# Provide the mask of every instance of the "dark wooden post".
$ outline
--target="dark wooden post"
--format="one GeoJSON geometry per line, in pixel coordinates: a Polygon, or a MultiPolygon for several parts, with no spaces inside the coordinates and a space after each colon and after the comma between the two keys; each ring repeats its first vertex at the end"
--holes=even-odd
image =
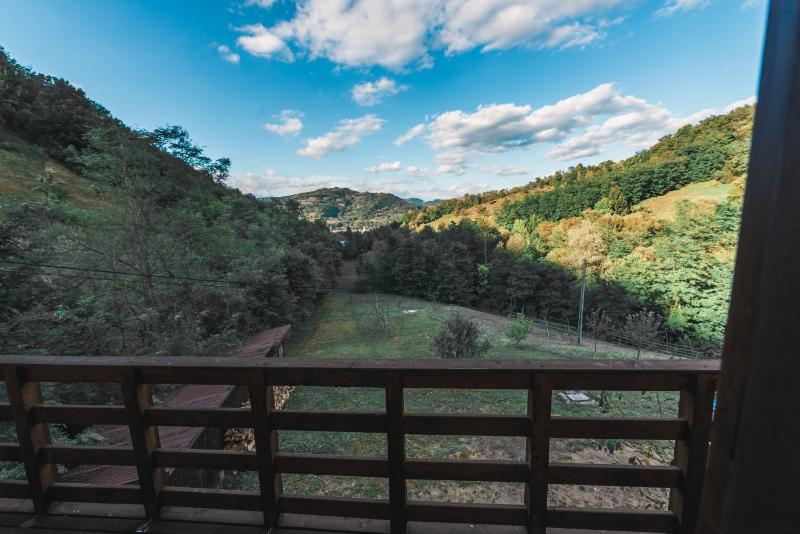
{"type": "Polygon", "coordinates": [[[8,396],[12,408],[14,421],[34,508],[37,514],[47,513],[47,491],[50,484],[57,479],[57,470],[55,465],[51,464],[40,463],[38,456],[39,449],[43,446],[51,443],[49,428],[46,423],[30,423],[29,411],[31,406],[42,402],[41,388],[39,382],[25,381],[22,368],[8,368],[5,374],[8,396]]]}
{"type": "Polygon", "coordinates": [[[695,532],[705,474],[711,421],[715,381],[712,376],[696,375],[692,378],[690,388],[681,392],[679,402],[679,417],[686,420],[690,432],[686,440],[677,440],[673,462],[683,471],[683,480],[680,488],[674,488],[670,494],[670,509],[677,514],[680,525],[680,534],[691,534],[695,532]]]}
{"type": "Polygon", "coordinates": [[[546,531],[548,484],[549,448],[550,433],[549,426],[551,412],[552,392],[545,375],[533,374],[528,395],[528,414],[530,418],[530,432],[527,440],[526,455],[529,471],[529,479],[526,489],[526,502],[529,517],[528,530],[530,534],[542,534],[546,531]]]}
{"type": "Polygon", "coordinates": [[[737,257],[718,391],[718,406],[713,425],[706,486],[704,492],[699,531],[706,534],[771,533],[797,532],[799,493],[797,447],[800,442],[800,360],[796,335],[800,330],[800,208],[800,4],[797,0],[772,0],[770,8],[737,257]]]}
{"type": "Polygon", "coordinates": [[[253,422],[256,452],[258,460],[258,473],[265,527],[268,531],[277,528],[279,516],[278,498],[282,490],[282,480],[276,470],[275,460],[278,449],[278,443],[277,432],[270,427],[270,415],[273,410],[274,402],[273,387],[267,385],[266,371],[256,375],[249,387],[250,402],[253,422]]]}
{"type": "Polygon", "coordinates": [[[385,399],[387,423],[387,457],[389,470],[390,529],[392,534],[402,534],[406,533],[407,517],[406,503],[407,497],[406,491],[405,460],[405,436],[403,424],[404,400],[403,386],[400,377],[396,376],[394,381],[386,387],[385,399]]]}
{"type": "MultiPolygon", "coordinates": [[[[145,411],[152,406],[152,397],[150,385],[141,383],[136,370],[131,370],[126,373],[122,382],[122,392],[131,440],[135,458],[141,493],[147,519],[149,523],[158,517],[158,502],[160,490],[166,485],[167,478],[163,468],[156,466],[153,460],[153,453],[160,445],[158,426],[145,425],[145,411]]],[[[142,526],[142,532],[147,530],[147,524],[142,526]]]]}

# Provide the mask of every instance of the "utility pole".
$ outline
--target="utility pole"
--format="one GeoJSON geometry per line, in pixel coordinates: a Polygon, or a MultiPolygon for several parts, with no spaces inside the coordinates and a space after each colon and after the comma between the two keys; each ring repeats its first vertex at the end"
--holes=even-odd
{"type": "Polygon", "coordinates": [[[578,320],[577,337],[577,345],[581,345],[582,341],[583,315],[584,317],[584,303],[586,283],[587,267],[586,262],[584,262],[582,268],[582,275],[580,295],[579,310],[578,320]]]}

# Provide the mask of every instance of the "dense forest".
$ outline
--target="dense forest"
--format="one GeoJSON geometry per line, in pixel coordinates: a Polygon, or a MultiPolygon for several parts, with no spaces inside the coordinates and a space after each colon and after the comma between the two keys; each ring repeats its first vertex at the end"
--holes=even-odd
{"type": "Polygon", "coordinates": [[[210,354],[236,343],[256,330],[305,317],[335,277],[341,261],[340,247],[322,223],[306,222],[295,203],[262,201],[225,186],[230,161],[209,158],[182,127],[167,126],[151,131],[132,130],[65,80],[38,74],[17,64],[0,50],[0,352],[22,354],[210,354]]]}
{"type": "Polygon", "coordinates": [[[467,196],[412,213],[399,225],[372,232],[368,238],[353,239],[354,247],[370,251],[360,261],[362,287],[472,306],[504,313],[523,312],[539,317],[574,324],[577,317],[578,280],[585,267],[589,277],[585,320],[620,329],[637,312],[653,313],[664,335],[675,340],[686,340],[715,354],[722,337],[726,318],[754,108],[745,106],[666,136],[653,147],[623,161],[575,167],[515,189],[467,196]],[[450,213],[460,216],[435,232],[428,224],[450,213]],[[491,218],[485,206],[509,198],[491,218]],[[692,198],[697,190],[714,192],[716,199],[692,198]]]}

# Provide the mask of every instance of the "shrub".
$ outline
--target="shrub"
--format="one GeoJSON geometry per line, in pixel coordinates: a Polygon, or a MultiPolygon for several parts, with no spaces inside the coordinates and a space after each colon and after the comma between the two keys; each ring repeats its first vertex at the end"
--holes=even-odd
{"type": "Polygon", "coordinates": [[[491,343],[474,320],[465,317],[458,313],[454,313],[443,324],[433,339],[433,347],[439,357],[444,358],[474,358],[482,356],[490,350],[491,343]]]}
{"type": "Polygon", "coordinates": [[[524,313],[517,313],[515,319],[511,322],[508,323],[506,330],[506,335],[511,339],[515,346],[519,346],[527,337],[531,331],[533,326],[532,321],[525,317],[524,313]]]}

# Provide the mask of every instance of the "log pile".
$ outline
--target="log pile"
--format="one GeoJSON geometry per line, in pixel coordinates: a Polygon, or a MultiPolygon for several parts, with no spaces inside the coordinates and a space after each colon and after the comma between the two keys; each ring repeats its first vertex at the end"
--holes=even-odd
{"type": "MultiPolygon", "coordinates": [[[[225,450],[246,451],[255,451],[255,440],[253,428],[232,428],[226,430],[224,436],[225,450]]],[[[292,386],[273,386],[274,409],[281,410],[288,400],[293,388],[292,386]]],[[[243,408],[250,408],[250,401],[241,404],[243,408]]]]}

